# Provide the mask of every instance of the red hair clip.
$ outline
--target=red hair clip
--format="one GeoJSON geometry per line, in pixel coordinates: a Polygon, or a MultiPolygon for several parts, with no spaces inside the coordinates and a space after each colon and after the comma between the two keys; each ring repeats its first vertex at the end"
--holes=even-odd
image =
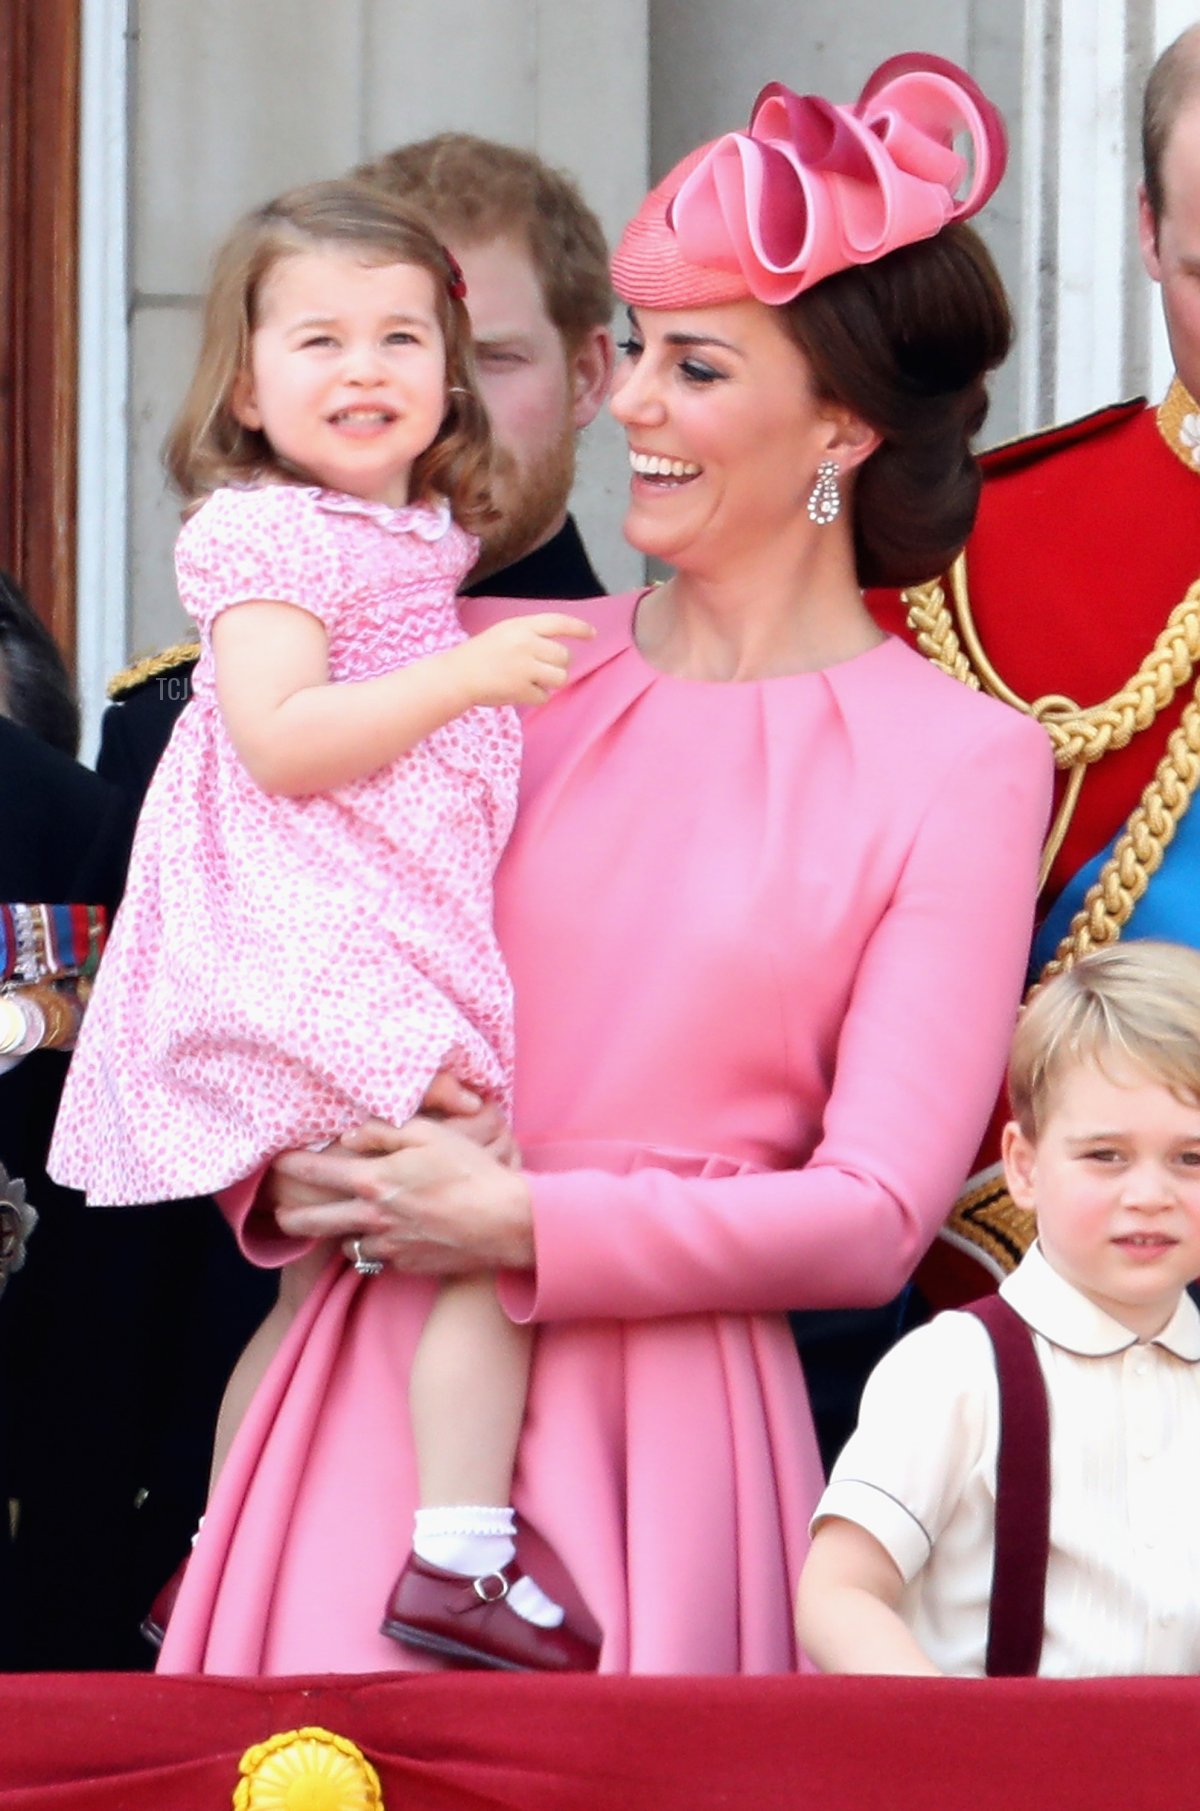
{"type": "Polygon", "coordinates": [[[461,267],[452,253],[443,245],[442,250],[448,268],[447,287],[449,295],[454,299],[463,300],[467,294],[467,287],[461,267]]]}

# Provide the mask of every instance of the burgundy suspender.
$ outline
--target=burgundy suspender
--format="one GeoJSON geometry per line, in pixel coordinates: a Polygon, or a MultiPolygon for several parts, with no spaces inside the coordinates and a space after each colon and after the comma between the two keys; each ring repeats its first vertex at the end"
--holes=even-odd
{"type": "Polygon", "coordinates": [[[986,1663],[987,1676],[1036,1676],[1044,1632],[1044,1602],[1049,1549],[1050,1491],[1050,1427],[1045,1384],[1030,1328],[1001,1296],[989,1295],[964,1308],[982,1322],[993,1344],[998,1379],[1000,1411],[996,1482],[995,1544],[986,1663]]]}

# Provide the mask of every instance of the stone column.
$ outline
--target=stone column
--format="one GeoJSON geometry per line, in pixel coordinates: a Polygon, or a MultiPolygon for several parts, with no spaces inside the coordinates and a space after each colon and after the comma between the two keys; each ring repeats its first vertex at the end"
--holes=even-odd
{"type": "Polygon", "coordinates": [[[1162,394],[1171,373],[1156,291],[1145,275],[1137,247],[1136,192],[1141,173],[1140,112],[1145,79],[1156,56],[1196,16],[1191,0],[1108,0],[1100,7],[1083,0],[1026,0],[1024,82],[1021,122],[1024,168],[1019,314],[1022,328],[1020,410],[1022,430],[1076,416],[1135,393],[1162,394]]]}

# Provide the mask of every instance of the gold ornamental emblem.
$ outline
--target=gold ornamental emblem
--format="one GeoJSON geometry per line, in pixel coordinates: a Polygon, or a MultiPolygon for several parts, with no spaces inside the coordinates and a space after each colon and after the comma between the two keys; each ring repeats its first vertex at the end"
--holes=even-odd
{"type": "Polygon", "coordinates": [[[308,1727],[276,1735],[244,1752],[239,1765],[240,1778],[233,1795],[233,1811],[386,1811],[377,1772],[353,1742],[319,1727],[308,1727]]]}

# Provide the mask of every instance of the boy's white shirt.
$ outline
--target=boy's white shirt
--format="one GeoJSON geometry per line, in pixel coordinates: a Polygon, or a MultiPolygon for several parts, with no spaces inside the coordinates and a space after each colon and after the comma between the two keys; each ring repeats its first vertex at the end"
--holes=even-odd
{"type": "MultiPolygon", "coordinates": [[[[1051,1543],[1041,1675],[1063,1677],[1200,1672],[1200,1313],[1186,1294],[1158,1338],[1144,1345],[1057,1274],[1035,1244],[1000,1292],[1031,1327],[1048,1392],[1051,1420],[1051,1543]]],[[[866,1527],[892,1556],[906,1583],[900,1610],[924,1651],[945,1673],[983,1675],[991,1578],[999,1393],[991,1342],[974,1316],[950,1311],[902,1340],[874,1371],[863,1398],[859,1426],[836,1464],[812,1524],[834,1514],[866,1527]]]]}

